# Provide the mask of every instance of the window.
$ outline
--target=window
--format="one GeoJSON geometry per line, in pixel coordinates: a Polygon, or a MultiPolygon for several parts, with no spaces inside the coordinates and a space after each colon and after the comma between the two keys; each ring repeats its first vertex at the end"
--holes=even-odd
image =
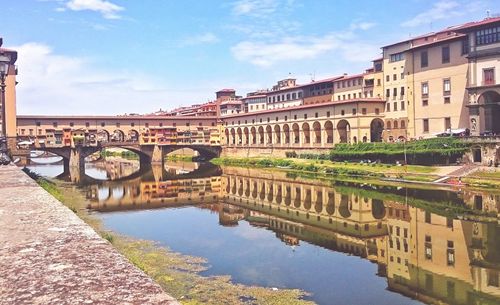
{"type": "Polygon", "coordinates": [[[393,81],[396,81],[397,79],[397,75],[395,74],[393,74],[393,81]]]}
{"type": "Polygon", "coordinates": [[[101,122],[101,127],[105,127],[105,123],[103,122],[101,122]]]}
{"type": "Polygon", "coordinates": [[[352,111],[352,115],[356,115],[356,111],[357,112],[355,107],[354,109],[353,107],[352,111]]]}
{"type": "Polygon", "coordinates": [[[341,110],[341,114],[342,116],[345,115],[345,111],[343,110],[341,110]]]}
{"type": "Polygon", "coordinates": [[[377,86],[381,86],[381,79],[377,79],[377,86]]]}
{"type": "Polygon", "coordinates": [[[57,122],[53,122],[53,124],[52,124],[54,128],[57,128],[58,124],[57,122]]]}
{"type": "Polygon", "coordinates": [[[420,58],[421,68],[428,67],[428,52],[426,51],[422,51],[420,54],[420,58]]]}
{"type": "Polygon", "coordinates": [[[88,122],[86,122],[85,125],[87,128],[90,127],[90,123],[88,122]]]}
{"type": "Polygon", "coordinates": [[[400,77],[403,81],[404,77],[404,73],[403,71],[400,75],[400,77]]]}
{"type": "Polygon", "coordinates": [[[444,119],[444,124],[445,130],[451,129],[451,118],[449,117],[445,118],[444,119]]]}
{"type": "Polygon", "coordinates": [[[294,120],[297,120],[297,115],[294,115],[294,120]]]}
{"type": "Polygon", "coordinates": [[[429,89],[428,82],[425,82],[421,84],[421,92],[423,97],[427,97],[429,93],[429,89]]]}
{"type": "Polygon", "coordinates": [[[285,115],[284,120],[287,121],[287,116],[286,117],[285,115]]]}
{"type": "Polygon", "coordinates": [[[393,111],[398,111],[397,102],[394,102],[393,107],[393,111]]]}
{"type": "Polygon", "coordinates": [[[396,97],[397,95],[397,88],[393,88],[393,96],[396,97]]]}
{"type": "Polygon", "coordinates": [[[36,122],[36,126],[39,127],[41,126],[41,123],[40,122],[36,122]]]}
{"type": "Polygon", "coordinates": [[[390,103],[387,103],[386,106],[387,110],[385,110],[389,112],[390,110],[390,103]]]}
{"type": "MultiPolygon", "coordinates": [[[[190,125],[189,121],[188,123],[187,121],[186,126],[189,127],[190,125]]],[[[233,124],[234,126],[234,121],[233,124]]]]}
{"type": "Polygon", "coordinates": [[[449,79],[444,79],[443,82],[443,89],[444,95],[449,95],[451,92],[451,80],[449,79]]]}
{"type": "Polygon", "coordinates": [[[448,248],[447,249],[447,265],[450,266],[454,266],[455,260],[454,246],[454,242],[452,241],[447,241],[448,248]]]}
{"type": "Polygon", "coordinates": [[[449,46],[445,46],[443,47],[442,48],[442,63],[449,63],[450,61],[450,50],[449,46]]]}
{"type": "Polygon", "coordinates": [[[425,258],[429,260],[432,260],[432,243],[431,236],[427,235],[425,235],[425,258]]]}
{"type": "Polygon", "coordinates": [[[428,101],[429,100],[426,99],[422,100],[422,106],[428,106],[428,101]]]}
{"type": "MultiPolygon", "coordinates": [[[[428,133],[429,131],[429,120],[427,119],[423,119],[423,131],[424,133],[428,133]]],[[[427,219],[427,211],[426,213],[426,221],[427,219]]],[[[429,214],[429,220],[430,218],[430,212],[429,214]]],[[[430,224],[430,221],[429,222],[430,224]]]]}
{"type": "Polygon", "coordinates": [[[330,117],[330,111],[327,111],[326,116],[329,117],[330,117]]]}
{"type": "Polygon", "coordinates": [[[387,127],[387,129],[391,129],[391,121],[387,121],[386,123],[387,127]]]}
{"type": "Polygon", "coordinates": [[[380,114],[380,109],[379,108],[375,108],[375,114],[378,115],[380,114]]]}
{"type": "Polygon", "coordinates": [[[464,55],[469,53],[469,41],[468,37],[465,37],[462,41],[462,53],[460,54],[464,55]]]}
{"type": "Polygon", "coordinates": [[[401,124],[400,127],[404,129],[405,127],[406,129],[406,124],[405,120],[401,120],[401,124]]]}
{"type": "Polygon", "coordinates": [[[386,75],[386,81],[389,82],[390,80],[390,76],[388,75],[386,75]]]}
{"type": "Polygon", "coordinates": [[[446,104],[450,104],[451,103],[451,99],[448,95],[447,97],[444,97],[444,103],[446,104]]]}
{"type": "Polygon", "coordinates": [[[395,54],[391,54],[390,57],[390,62],[394,62],[399,61],[404,59],[404,57],[403,53],[397,53],[395,54]]]}
{"type": "Polygon", "coordinates": [[[386,89],[386,97],[390,97],[390,89],[386,89]]]}
{"type": "MultiPolygon", "coordinates": [[[[394,121],[393,127],[394,129],[398,129],[398,121],[394,121]]],[[[396,212],[398,212],[397,210],[396,212]]]]}
{"type": "Polygon", "coordinates": [[[483,85],[495,85],[494,68],[489,68],[487,69],[483,69],[483,85]]]}
{"type": "Polygon", "coordinates": [[[70,127],[74,127],[74,122],[70,122],[69,126],[70,124],[70,127]]]}
{"type": "Polygon", "coordinates": [[[475,36],[476,41],[476,45],[481,45],[494,43],[500,41],[500,26],[498,27],[494,27],[476,31],[475,36]]]}
{"type": "Polygon", "coordinates": [[[315,118],[318,118],[319,115],[317,111],[315,114],[315,118]]]}
{"type": "Polygon", "coordinates": [[[400,90],[400,95],[403,96],[405,95],[405,87],[401,87],[400,90]]]}
{"type": "Polygon", "coordinates": [[[405,110],[405,101],[401,101],[400,103],[401,105],[400,109],[401,111],[405,110]]]}
{"type": "Polygon", "coordinates": [[[148,128],[149,127],[149,123],[145,123],[145,127],[148,128]]]}
{"type": "Polygon", "coordinates": [[[362,108],[362,114],[365,115],[367,114],[367,109],[366,108],[362,108]]]}
{"type": "Polygon", "coordinates": [[[307,114],[304,114],[304,119],[307,119],[307,114]]]}

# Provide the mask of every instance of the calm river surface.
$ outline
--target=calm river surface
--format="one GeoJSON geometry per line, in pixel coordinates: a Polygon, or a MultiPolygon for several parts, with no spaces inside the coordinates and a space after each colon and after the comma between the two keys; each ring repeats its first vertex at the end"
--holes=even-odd
{"type": "MultiPolygon", "coordinates": [[[[206,258],[211,266],[204,275],[230,275],[235,283],[282,288],[298,288],[311,293],[310,299],[320,304],[420,304],[434,303],[465,304],[499,304],[500,236],[499,213],[500,195],[467,191],[423,190],[307,180],[282,173],[255,169],[221,168],[209,164],[185,163],[169,163],[167,167],[138,171],[138,165],[132,161],[109,161],[86,164],[86,174],[72,180],[81,185],[91,203],[89,209],[98,213],[107,228],[129,236],[156,241],[180,253],[206,258]],[[468,209],[490,215],[480,220],[466,220],[461,213],[468,209]]],[[[28,166],[43,175],[68,179],[60,164],[42,164],[28,166]]]]}

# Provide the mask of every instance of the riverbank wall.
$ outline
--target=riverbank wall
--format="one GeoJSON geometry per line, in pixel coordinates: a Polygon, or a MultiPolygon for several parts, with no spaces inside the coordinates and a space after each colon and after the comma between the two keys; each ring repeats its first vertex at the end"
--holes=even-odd
{"type": "Polygon", "coordinates": [[[238,146],[226,146],[222,148],[221,157],[245,158],[258,157],[266,158],[267,157],[279,158],[283,158],[287,157],[286,153],[294,152],[298,154],[329,154],[331,149],[332,148],[318,147],[308,147],[304,148],[300,147],[276,147],[272,146],[264,147],[238,146]]]}
{"type": "Polygon", "coordinates": [[[133,265],[125,258],[106,240],[101,237],[75,214],[43,189],[19,168],[14,166],[2,166],[0,170],[0,268],[2,275],[0,279],[0,304],[159,304],[178,305],[179,303],[163,291],[161,287],[142,271],[133,265]]]}

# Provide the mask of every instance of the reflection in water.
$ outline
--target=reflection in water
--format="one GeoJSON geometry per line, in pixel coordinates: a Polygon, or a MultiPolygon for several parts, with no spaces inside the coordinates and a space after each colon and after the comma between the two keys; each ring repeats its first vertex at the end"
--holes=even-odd
{"type": "Polygon", "coordinates": [[[204,177],[205,167],[200,174],[167,180],[160,179],[150,171],[134,178],[120,181],[105,181],[85,186],[91,209],[101,212],[106,225],[117,231],[143,238],[158,240],[181,252],[207,257],[213,267],[207,272],[214,274],[230,274],[236,282],[281,287],[301,288],[313,293],[312,299],[321,304],[395,304],[408,303],[495,304],[500,303],[500,226],[498,220],[500,201],[498,195],[466,191],[461,193],[433,190],[418,190],[387,187],[379,188],[349,184],[330,186],[317,181],[293,179],[281,173],[270,173],[252,169],[225,168],[223,174],[214,175],[213,169],[204,177]],[[176,207],[182,206],[187,209],[167,209],[136,213],[104,213],[118,211],[176,207]],[[456,212],[470,209],[488,217],[466,217],[456,212]]]}

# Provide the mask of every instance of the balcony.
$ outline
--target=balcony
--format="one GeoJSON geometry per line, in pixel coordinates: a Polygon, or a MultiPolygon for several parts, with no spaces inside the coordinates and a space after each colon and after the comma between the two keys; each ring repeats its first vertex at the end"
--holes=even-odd
{"type": "Polygon", "coordinates": [[[496,83],[494,79],[491,79],[487,80],[483,80],[482,85],[483,86],[489,86],[496,85],[496,83]]]}

